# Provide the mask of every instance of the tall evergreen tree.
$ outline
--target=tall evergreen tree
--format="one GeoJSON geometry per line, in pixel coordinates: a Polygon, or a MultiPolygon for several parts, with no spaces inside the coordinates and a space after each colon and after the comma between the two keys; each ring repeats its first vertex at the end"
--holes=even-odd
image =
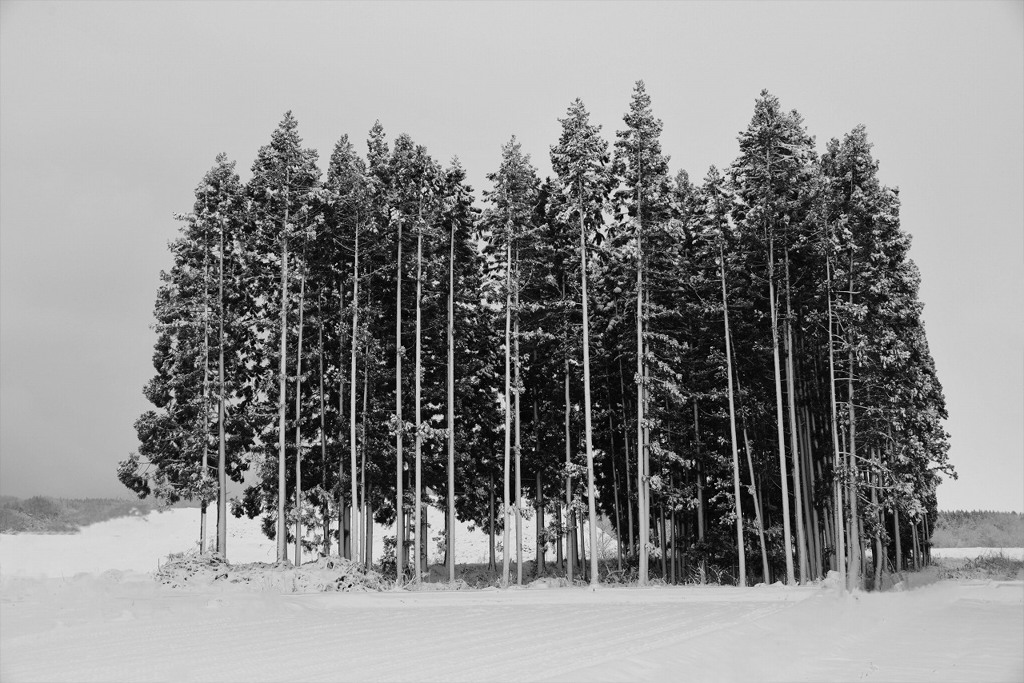
{"type": "Polygon", "coordinates": [[[569,107],[566,118],[560,119],[562,131],[559,143],[551,148],[552,167],[558,177],[564,203],[558,219],[565,226],[578,226],[580,251],[580,298],[582,313],[582,358],[584,385],[584,442],[587,460],[587,499],[591,548],[591,586],[598,584],[596,499],[594,465],[590,367],[589,306],[587,289],[588,269],[587,244],[600,238],[599,229],[602,223],[611,180],[607,142],[600,137],[600,126],[590,124],[589,115],[580,99],[576,99],[569,107]]]}

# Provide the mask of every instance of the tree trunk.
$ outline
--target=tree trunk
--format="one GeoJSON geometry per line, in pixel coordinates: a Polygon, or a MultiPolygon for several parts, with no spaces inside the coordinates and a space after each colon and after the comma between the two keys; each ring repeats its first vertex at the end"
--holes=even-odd
{"type": "Polygon", "coordinates": [[[556,505],[553,511],[558,534],[554,541],[555,553],[555,558],[556,572],[562,568],[564,559],[562,539],[564,535],[563,520],[561,505],[556,505]]]}
{"type": "Polygon", "coordinates": [[[422,215],[420,215],[417,225],[416,291],[415,352],[414,385],[414,410],[415,436],[414,440],[415,458],[414,507],[414,553],[416,570],[412,582],[418,585],[421,581],[420,559],[421,551],[425,551],[425,538],[422,538],[421,532],[425,525],[425,520],[421,520],[422,509],[422,438],[421,407],[422,365],[421,346],[422,270],[422,215]]]}
{"type": "Polygon", "coordinates": [[[668,577],[667,554],[666,529],[666,517],[663,503],[659,508],[659,524],[658,531],[661,553],[661,565],[662,579],[666,582],[668,577]]]}
{"type": "Polygon", "coordinates": [[[918,523],[916,519],[911,522],[912,540],[913,565],[915,571],[919,571],[921,568],[920,547],[918,529],[918,523]]]}
{"type": "Polygon", "coordinates": [[[628,555],[633,556],[635,552],[634,522],[632,500],[632,482],[630,470],[630,454],[628,428],[627,402],[623,374],[621,355],[618,361],[620,385],[622,396],[623,424],[623,437],[625,457],[626,500],[628,535],[628,555]]]}
{"type": "MultiPolygon", "coordinates": [[[[858,468],[856,458],[856,423],[854,397],[854,385],[853,381],[854,369],[853,341],[851,337],[849,346],[848,357],[849,368],[847,377],[848,395],[849,430],[849,491],[850,521],[851,533],[849,541],[850,566],[848,580],[850,590],[861,589],[862,583],[860,531],[859,527],[860,523],[858,507],[859,502],[858,485],[858,468]]],[[[851,250],[850,258],[849,293],[849,302],[852,310],[853,302],[853,263],[851,250]]]]}
{"type": "Polygon", "coordinates": [[[783,525],[784,545],[784,555],[786,567],[787,584],[792,585],[796,582],[795,577],[792,550],[792,535],[790,525],[789,490],[786,463],[783,406],[781,376],[777,303],[774,287],[774,239],[769,237],[769,260],[768,267],[769,301],[770,307],[776,402],[776,413],[783,525]]]}
{"type": "MultiPolygon", "coordinates": [[[[672,584],[676,584],[678,575],[677,570],[677,538],[678,540],[676,521],[676,511],[674,505],[670,510],[669,526],[671,531],[669,546],[671,557],[671,562],[670,571],[672,584]]],[[[673,482],[670,487],[675,483],[673,482]]]]}
{"type": "Polygon", "coordinates": [[[339,524],[339,556],[348,559],[352,559],[351,524],[351,508],[345,503],[343,497],[339,501],[340,505],[339,524]]]}
{"type": "Polygon", "coordinates": [[[511,229],[506,232],[506,291],[505,314],[505,373],[504,396],[504,453],[503,498],[503,556],[501,586],[508,587],[510,577],[510,554],[509,550],[510,532],[509,526],[511,446],[511,351],[511,298],[512,294],[511,269],[512,265],[511,248],[511,229]]]}
{"type": "Polygon", "coordinates": [[[359,444],[360,462],[359,515],[361,520],[365,522],[362,526],[361,537],[361,549],[364,565],[368,570],[372,565],[372,546],[373,512],[368,500],[367,491],[366,447],[367,443],[366,436],[366,424],[365,417],[368,413],[368,389],[369,385],[368,378],[369,365],[364,359],[363,370],[363,381],[362,410],[363,420],[360,426],[360,440],[359,444]]]}
{"type": "Polygon", "coordinates": [[[540,448],[539,425],[538,406],[535,396],[533,402],[534,451],[537,464],[535,509],[537,522],[536,523],[536,576],[540,577],[545,573],[546,557],[545,525],[544,518],[544,500],[542,484],[542,473],[540,463],[540,448]]]}
{"type": "Polygon", "coordinates": [[[396,496],[395,500],[396,520],[395,524],[396,534],[396,587],[401,586],[405,568],[405,550],[404,493],[403,489],[404,475],[403,441],[404,425],[402,414],[402,342],[401,337],[402,315],[401,297],[402,291],[402,238],[403,226],[401,221],[398,221],[398,241],[396,275],[396,408],[396,496]]]}
{"type": "MultiPolygon", "coordinates": [[[[352,522],[353,513],[346,501],[343,482],[346,467],[345,458],[341,456],[338,463],[338,484],[337,489],[339,557],[354,559],[352,553],[354,549],[349,535],[353,535],[352,522]]],[[[345,373],[340,371],[345,362],[345,353],[341,341],[345,336],[346,332],[344,328],[345,314],[344,288],[341,279],[338,283],[339,306],[338,313],[338,338],[339,342],[338,373],[338,406],[339,426],[338,443],[342,443],[344,438],[342,421],[345,413],[345,373]]]]}
{"type": "Polygon", "coordinates": [[[578,537],[576,541],[578,549],[578,566],[581,580],[587,581],[587,567],[586,563],[587,555],[587,531],[586,522],[582,515],[580,515],[577,522],[578,537]]]}
{"type": "Polygon", "coordinates": [[[495,505],[494,482],[493,473],[489,479],[489,556],[488,569],[493,572],[497,569],[495,553],[495,505]]]}
{"type": "Polygon", "coordinates": [[[223,561],[227,561],[226,544],[227,493],[226,486],[226,436],[225,432],[226,404],[224,349],[225,342],[224,325],[225,310],[224,287],[224,225],[222,219],[220,235],[219,272],[219,297],[220,301],[218,371],[219,399],[218,414],[218,476],[217,551],[223,561]]]}
{"type": "Polygon", "coordinates": [[[321,472],[321,487],[324,493],[324,497],[321,501],[322,519],[324,527],[323,539],[324,547],[324,557],[330,557],[330,520],[327,493],[327,447],[325,425],[325,404],[324,369],[323,356],[324,352],[323,329],[323,304],[321,295],[318,305],[318,320],[319,324],[318,335],[319,387],[320,409],[321,472]]]}
{"type": "Polygon", "coordinates": [[[826,257],[828,332],[831,420],[834,456],[833,491],[835,548],[836,566],[839,573],[840,585],[846,587],[845,548],[843,525],[843,514],[842,491],[840,472],[842,460],[840,452],[837,413],[833,329],[831,277],[830,260],[826,257]]]}
{"type": "Polygon", "coordinates": [[[447,416],[448,436],[447,440],[448,452],[448,487],[446,525],[446,556],[448,567],[449,582],[455,582],[454,530],[455,526],[455,454],[454,381],[454,259],[455,225],[453,221],[451,228],[450,242],[449,277],[448,320],[447,341],[448,345],[447,370],[447,416]]]}
{"type": "MultiPolygon", "coordinates": [[[[726,344],[727,382],[733,473],[737,549],[739,570],[739,585],[747,586],[746,571],[745,548],[743,532],[743,522],[740,489],[740,476],[734,398],[731,341],[728,314],[728,306],[725,274],[724,251],[719,243],[720,261],[720,272],[722,292],[725,345],[726,344]]],[[[698,408],[694,402],[694,424],[696,440],[699,445],[699,433],[697,424],[698,408]]],[[[699,526],[703,528],[703,514],[699,520],[699,526]]],[[[701,500],[701,510],[703,505],[701,500]]]]}
{"type": "Polygon", "coordinates": [[[521,383],[521,366],[519,332],[519,252],[516,248],[515,307],[513,340],[514,358],[514,379],[515,387],[513,393],[514,441],[515,467],[515,506],[517,581],[517,585],[523,585],[523,547],[522,524],[522,479],[521,474],[522,464],[521,451],[521,407],[520,403],[521,383]]]}
{"type": "MultiPolygon", "coordinates": [[[[610,443],[609,454],[613,475],[613,498],[615,523],[617,558],[617,567],[618,571],[622,572],[622,555],[623,537],[622,533],[619,500],[619,481],[617,468],[615,462],[614,429],[614,425],[611,411],[609,411],[609,435],[610,443]]],[[[609,403],[610,401],[610,390],[609,392],[609,403]]]]}
{"type": "MultiPolygon", "coordinates": [[[[353,520],[352,528],[362,530],[363,526],[359,514],[360,508],[358,491],[356,416],[357,368],[359,310],[359,231],[357,224],[355,235],[355,245],[353,278],[352,319],[350,361],[349,421],[351,505],[353,520]]],[[[357,543],[358,552],[362,555],[363,547],[362,543],[357,543]]],[[[366,559],[362,557],[355,557],[356,562],[366,559]]]]}
{"type": "MultiPolygon", "coordinates": [[[[566,525],[565,529],[566,541],[566,578],[571,586],[573,580],[574,565],[576,561],[575,540],[575,527],[574,523],[575,517],[572,506],[572,477],[569,470],[571,465],[570,393],[569,360],[564,358],[564,367],[565,410],[564,417],[566,471],[566,508],[565,513],[566,525]]],[[[565,293],[565,288],[563,283],[562,293],[564,299],[565,293]]]]}
{"type": "Polygon", "coordinates": [[[903,555],[901,533],[898,509],[894,507],[893,512],[894,539],[895,543],[895,571],[898,573],[903,571],[903,555]]]}
{"type": "Polygon", "coordinates": [[[758,532],[762,564],[763,575],[762,580],[767,584],[770,580],[770,576],[766,545],[764,534],[764,521],[762,515],[761,503],[752,462],[752,455],[746,427],[744,427],[743,434],[746,456],[751,483],[750,486],[750,492],[754,502],[755,510],[755,519],[758,532]]]}
{"type": "Polygon", "coordinates": [[[420,570],[422,574],[429,574],[429,550],[428,546],[429,538],[429,532],[427,510],[426,504],[422,502],[422,508],[420,520],[420,526],[417,531],[417,537],[421,538],[419,561],[420,570]]]}
{"type": "Polygon", "coordinates": [[[589,338],[589,309],[587,289],[587,265],[586,236],[583,207],[580,205],[580,219],[581,239],[580,244],[581,266],[582,331],[584,387],[584,411],[588,485],[588,508],[591,554],[590,580],[592,588],[599,584],[599,574],[597,552],[597,522],[595,492],[595,479],[593,450],[589,338]]]}
{"type": "Polygon", "coordinates": [[[643,314],[643,273],[642,224],[638,222],[637,235],[637,307],[636,311],[637,327],[637,476],[638,480],[639,552],[638,586],[648,585],[648,549],[649,543],[648,474],[646,462],[648,453],[646,444],[644,423],[645,419],[645,388],[643,382],[646,376],[645,372],[643,314]]]}
{"type": "Polygon", "coordinates": [[[299,313],[296,368],[295,445],[296,443],[295,496],[296,515],[295,524],[295,543],[294,554],[296,567],[301,566],[302,512],[302,491],[301,468],[302,447],[301,438],[301,410],[302,376],[303,328],[304,298],[306,275],[306,250],[304,242],[303,251],[302,272],[300,282],[299,313]]]}
{"type": "Polygon", "coordinates": [[[875,533],[874,538],[875,542],[873,552],[874,558],[874,587],[876,591],[881,589],[883,567],[885,560],[885,548],[883,540],[884,532],[884,517],[879,508],[877,491],[881,484],[881,471],[879,455],[877,448],[872,448],[872,460],[875,470],[875,476],[871,478],[871,502],[872,508],[875,513],[875,533]]]}
{"type": "Polygon", "coordinates": [[[364,548],[362,549],[363,563],[364,568],[368,570],[372,567],[373,531],[373,512],[372,508],[368,502],[364,500],[362,517],[365,524],[365,530],[362,535],[364,542],[364,548]]]}
{"type": "Polygon", "coordinates": [[[803,514],[803,501],[796,412],[795,401],[795,375],[793,353],[792,316],[788,250],[785,253],[786,303],[786,340],[787,360],[786,371],[790,433],[790,445],[793,463],[794,516],[796,520],[799,579],[802,584],[809,579],[805,529],[803,514]]]}
{"type": "MultiPolygon", "coordinates": [[[[203,316],[203,327],[204,331],[203,352],[202,413],[202,445],[201,468],[201,481],[205,482],[208,475],[209,407],[208,408],[210,364],[209,359],[210,314],[209,293],[209,246],[208,231],[204,229],[204,243],[203,316]]],[[[200,554],[208,553],[207,540],[207,511],[208,503],[204,492],[202,497],[200,509],[201,514],[200,535],[200,554]]]]}
{"type": "MultiPolygon", "coordinates": [[[[287,306],[288,284],[288,246],[286,234],[282,234],[281,283],[280,355],[279,364],[279,399],[278,404],[279,429],[278,452],[279,457],[278,468],[277,543],[277,562],[287,562],[287,540],[285,504],[286,498],[286,434],[286,392],[287,372],[286,368],[287,354],[287,306]]],[[[287,231],[289,214],[287,181],[288,175],[286,170],[284,222],[283,230],[287,231]]]]}

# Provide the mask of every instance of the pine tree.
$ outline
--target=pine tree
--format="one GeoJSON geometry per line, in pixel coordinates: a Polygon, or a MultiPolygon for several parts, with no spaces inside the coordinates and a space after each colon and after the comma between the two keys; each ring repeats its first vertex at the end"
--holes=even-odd
{"type": "MultiPolygon", "coordinates": [[[[268,347],[265,357],[272,359],[265,370],[276,360],[278,367],[276,383],[266,372],[261,379],[268,401],[277,401],[278,415],[276,430],[270,423],[264,423],[262,433],[266,445],[277,441],[276,539],[278,561],[287,561],[287,502],[286,410],[288,403],[288,366],[289,310],[293,305],[289,282],[291,249],[309,237],[315,221],[316,193],[319,183],[319,171],[316,166],[317,152],[302,148],[295,118],[288,111],[267,145],[260,149],[252,168],[253,175],[246,188],[252,208],[249,238],[262,257],[257,263],[262,266],[252,279],[253,290],[250,296],[255,316],[269,322],[272,304],[266,292],[271,291],[271,252],[280,251],[278,269],[280,276],[277,301],[280,322],[276,329],[270,327],[270,342],[278,347],[276,353],[268,347]]],[[[273,498],[275,494],[265,487],[263,494],[273,498]]],[[[298,490],[299,482],[293,482],[293,490],[298,490]]],[[[264,467],[264,477],[271,473],[264,467]]],[[[302,416],[295,415],[296,424],[302,416]]]]}
{"type": "Polygon", "coordinates": [[[145,412],[135,424],[140,443],[139,451],[119,464],[118,478],[141,498],[151,495],[170,504],[183,499],[202,501],[201,543],[205,551],[205,503],[217,497],[217,553],[226,558],[226,480],[240,481],[248,464],[242,456],[253,442],[248,417],[252,398],[244,379],[244,349],[253,340],[240,317],[240,287],[244,256],[239,230],[244,217],[239,180],[232,163],[221,153],[196,188],[193,212],[179,217],[183,224],[181,236],[171,245],[175,266],[163,274],[155,310],[158,339],[153,355],[157,373],[143,392],[156,409],[145,412]],[[210,442],[217,443],[216,478],[211,477],[209,459],[210,442]]]}
{"type": "Polygon", "coordinates": [[[494,189],[485,193],[485,198],[492,207],[485,212],[484,219],[491,241],[489,248],[494,252],[504,252],[504,264],[501,268],[504,277],[505,349],[505,387],[502,403],[505,416],[504,476],[503,493],[503,548],[502,585],[508,585],[510,565],[509,532],[512,423],[512,297],[515,290],[513,256],[520,241],[530,234],[538,183],[536,173],[527,156],[522,153],[520,145],[514,137],[502,147],[502,161],[497,171],[487,176],[494,189]]]}
{"type": "Polygon", "coordinates": [[[616,193],[617,212],[623,239],[631,234],[633,240],[632,255],[623,243],[619,248],[623,255],[635,261],[636,343],[634,350],[636,361],[636,440],[639,537],[639,585],[646,585],[648,579],[651,455],[649,441],[648,406],[651,396],[650,388],[644,379],[649,375],[648,363],[649,341],[646,328],[649,322],[647,284],[652,259],[651,250],[664,246],[664,229],[669,209],[668,158],[661,153],[660,136],[663,124],[653,116],[650,97],[642,80],[635,84],[628,113],[623,117],[627,128],[618,132],[615,147],[616,170],[621,178],[620,188],[616,193]]]}
{"type": "Polygon", "coordinates": [[[590,368],[589,309],[587,289],[588,269],[587,245],[598,235],[610,185],[609,161],[606,142],[599,136],[600,126],[590,125],[589,116],[581,100],[577,99],[569,107],[566,118],[560,119],[562,131],[559,143],[551,148],[552,167],[558,177],[564,204],[559,219],[564,226],[578,225],[579,232],[581,281],[580,297],[582,313],[582,354],[584,385],[584,441],[587,459],[587,497],[591,550],[591,586],[597,586],[599,581],[597,557],[597,525],[593,443],[590,368]]]}

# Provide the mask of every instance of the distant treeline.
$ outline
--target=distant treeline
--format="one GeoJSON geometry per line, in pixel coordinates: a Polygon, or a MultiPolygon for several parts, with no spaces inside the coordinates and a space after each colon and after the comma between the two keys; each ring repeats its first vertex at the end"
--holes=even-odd
{"type": "Polygon", "coordinates": [[[1024,547],[1024,515],[1015,512],[969,511],[939,511],[931,543],[936,547],[1024,547]]]}
{"type": "Polygon", "coordinates": [[[69,499],[35,496],[24,500],[10,496],[1,496],[0,501],[0,533],[34,532],[39,533],[76,533],[82,526],[133,514],[144,514],[161,506],[158,502],[106,498],[92,499],[69,499]]]}

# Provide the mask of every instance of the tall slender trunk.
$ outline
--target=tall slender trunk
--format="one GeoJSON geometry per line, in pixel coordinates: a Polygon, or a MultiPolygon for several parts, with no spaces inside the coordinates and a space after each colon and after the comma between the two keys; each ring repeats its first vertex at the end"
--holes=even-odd
{"type": "Polygon", "coordinates": [[[419,556],[421,571],[425,575],[429,569],[428,544],[428,524],[427,507],[426,503],[421,503],[422,510],[422,514],[420,518],[420,525],[416,534],[422,538],[420,546],[420,552],[419,556]]]}
{"type": "MultiPolygon", "coordinates": [[[[758,484],[752,461],[752,452],[745,418],[742,419],[742,427],[744,446],[750,479],[749,491],[753,499],[755,508],[755,520],[758,532],[763,571],[763,579],[764,583],[769,583],[770,569],[768,563],[766,545],[764,533],[765,524],[758,484]]],[[[742,395],[742,389],[737,371],[735,375],[736,387],[736,392],[742,395]]],[[[730,344],[731,342],[731,331],[730,333],[730,344]]]]}
{"type": "Polygon", "coordinates": [[[511,445],[511,334],[511,310],[512,294],[511,271],[512,265],[511,229],[506,232],[506,291],[505,314],[505,373],[504,396],[504,455],[503,498],[503,556],[501,586],[507,587],[510,575],[510,556],[509,547],[510,533],[509,524],[511,445]]]}
{"type": "MultiPolygon", "coordinates": [[[[675,506],[671,506],[670,510],[669,527],[671,531],[669,538],[669,548],[671,555],[670,571],[671,583],[674,584],[677,582],[677,542],[676,511],[675,506]]],[[[674,488],[674,478],[670,478],[670,489],[674,488]]]]}
{"type": "Polygon", "coordinates": [[[615,523],[617,558],[617,568],[621,573],[622,567],[622,558],[623,536],[622,532],[619,499],[619,480],[617,468],[615,461],[614,426],[611,410],[609,413],[609,433],[610,445],[609,454],[611,461],[613,476],[613,498],[615,523]]]}
{"type": "Polygon", "coordinates": [[[454,445],[455,435],[454,400],[455,387],[454,382],[454,267],[455,225],[453,221],[451,228],[450,241],[447,349],[447,425],[448,429],[447,440],[448,452],[447,473],[448,477],[447,496],[447,505],[446,556],[448,567],[449,582],[455,582],[454,532],[455,524],[455,453],[454,445]]]}
{"type": "Polygon", "coordinates": [[[754,470],[752,462],[752,454],[746,427],[743,427],[743,434],[746,457],[751,483],[750,490],[754,502],[755,510],[755,519],[758,532],[763,574],[762,580],[766,583],[769,583],[769,568],[765,538],[764,533],[764,523],[762,515],[761,503],[754,470]]]}
{"type": "Polygon", "coordinates": [[[304,298],[306,275],[306,246],[304,241],[303,247],[302,270],[300,281],[299,311],[296,367],[295,442],[296,446],[295,493],[295,540],[294,554],[296,566],[301,566],[302,512],[302,491],[301,468],[302,453],[301,432],[302,361],[303,343],[303,326],[304,298]]]}
{"type": "Polygon", "coordinates": [[[564,535],[563,521],[561,505],[556,504],[554,509],[555,521],[558,533],[554,540],[555,552],[555,560],[556,572],[561,568],[564,560],[563,551],[562,539],[564,535]]]}
{"type": "Polygon", "coordinates": [[[219,293],[220,307],[219,324],[218,379],[219,395],[218,418],[218,476],[217,551],[221,558],[226,561],[226,520],[227,516],[226,503],[227,498],[226,483],[226,436],[225,432],[226,406],[224,347],[225,343],[224,324],[225,310],[224,287],[224,224],[222,218],[220,236],[219,265],[219,293]]]}
{"type": "Polygon", "coordinates": [[[884,517],[879,508],[877,491],[881,484],[881,467],[878,449],[872,448],[872,461],[874,468],[874,476],[870,478],[871,485],[871,505],[875,515],[875,525],[873,557],[874,561],[874,590],[880,590],[882,581],[882,574],[885,557],[883,538],[884,534],[884,517]]]}
{"type": "Polygon", "coordinates": [[[828,333],[831,419],[831,428],[833,440],[834,469],[833,480],[834,523],[836,568],[839,573],[840,585],[846,587],[845,544],[843,526],[843,510],[841,476],[840,478],[842,460],[840,452],[836,398],[836,388],[834,354],[831,271],[829,259],[826,257],[828,333]]]}
{"type": "Polygon", "coordinates": [[[625,457],[626,500],[628,535],[628,552],[631,557],[635,552],[634,524],[632,500],[632,482],[630,470],[630,444],[628,430],[627,402],[623,374],[621,355],[618,361],[619,367],[619,375],[622,398],[623,424],[623,437],[625,457]]]}
{"type": "Polygon", "coordinates": [[[790,280],[788,250],[784,252],[786,288],[786,371],[790,433],[790,445],[793,463],[794,516],[796,521],[799,579],[802,584],[809,579],[803,511],[803,502],[800,463],[800,450],[798,446],[798,437],[795,401],[795,390],[790,280]]]}
{"type": "Polygon", "coordinates": [[[587,288],[587,266],[586,233],[583,217],[583,207],[580,206],[580,222],[581,236],[580,245],[581,265],[582,331],[584,387],[584,411],[588,485],[588,507],[591,554],[591,572],[590,581],[592,587],[599,584],[599,576],[597,550],[597,522],[595,492],[595,479],[593,450],[589,339],[589,310],[587,288]]]}
{"type": "Polygon", "coordinates": [[[659,504],[659,519],[658,532],[661,554],[660,562],[661,566],[662,579],[666,581],[668,576],[667,555],[666,530],[666,518],[664,504],[659,504]]]}
{"type": "Polygon", "coordinates": [[[534,448],[535,462],[537,463],[535,508],[536,516],[536,576],[541,576],[545,573],[546,559],[545,523],[544,516],[544,509],[545,505],[542,484],[542,472],[540,462],[540,441],[538,407],[536,397],[533,397],[533,406],[534,448]]]}
{"type": "Polygon", "coordinates": [[[421,534],[423,526],[421,518],[422,510],[422,432],[421,411],[422,388],[421,322],[422,294],[422,210],[417,223],[416,298],[414,391],[415,451],[414,519],[414,554],[417,569],[413,577],[413,582],[418,584],[421,580],[420,562],[421,552],[425,550],[424,539],[421,534]]]}
{"type": "Polygon", "coordinates": [[[771,316],[772,339],[776,402],[776,413],[781,492],[784,542],[784,555],[786,567],[787,584],[791,585],[796,583],[792,551],[792,536],[790,524],[789,490],[786,460],[780,358],[777,302],[774,285],[774,237],[769,236],[769,259],[768,268],[769,300],[771,316]]]}
{"type": "Polygon", "coordinates": [[[345,503],[343,493],[338,496],[339,510],[339,526],[338,539],[339,557],[348,559],[352,559],[351,534],[351,508],[345,503]]]}
{"type": "Polygon", "coordinates": [[[705,516],[705,503],[703,487],[704,478],[701,454],[701,442],[699,420],[699,412],[698,401],[695,399],[693,403],[693,421],[695,442],[696,458],[695,478],[697,498],[697,532],[699,541],[703,541],[706,527],[705,516]]]}
{"type": "Polygon", "coordinates": [[[898,573],[903,571],[903,554],[901,532],[898,508],[894,507],[893,512],[894,542],[895,540],[895,571],[898,573]]]}
{"type": "MultiPolygon", "coordinates": [[[[733,472],[737,546],[739,570],[739,582],[741,586],[747,586],[746,571],[745,548],[743,532],[743,522],[740,489],[740,475],[735,412],[733,382],[731,339],[728,314],[728,307],[726,283],[724,267],[724,250],[719,243],[720,261],[720,273],[722,293],[726,349],[727,371],[727,383],[733,472]]],[[[697,407],[695,402],[694,407],[695,430],[697,417],[697,407]]]]}
{"type": "MultiPolygon", "coordinates": [[[[325,425],[325,403],[324,371],[323,308],[322,295],[318,303],[318,344],[320,416],[321,468],[321,487],[326,496],[327,486],[327,447],[325,425]]],[[[330,556],[330,522],[328,500],[326,497],[321,501],[322,517],[324,527],[323,540],[325,557],[330,556]]]]}
{"type": "MultiPolygon", "coordinates": [[[[575,516],[572,505],[572,477],[570,472],[571,462],[571,439],[570,416],[571,411],[569,365],[568,356],[564,360],[564,382],[565,404],[564,421],[566,476],[566,504],[565,517],[566,523],[565,527],[566,545],[565,551],[566,557],[566,577],[569,583],[572,584],[576,554],[575,547],[575,516]]],[[[562,291],[563,299],[565,298],[565,288],[563,283],[562,291]]]]}
{"type": "Polygon", "coordinates": [[[372,565],[373,533],[373,513],[372,508],[364,498],[363,504],[362,517],[364,521],[365,530],[362,533],[363,543],[364,547],[361,551],[363,558],[363,565],[365,569],[369,570],[372,565]]]}
{"type": "Polygon", "coordinates": [[[811,578],[817,578],[821,576],[820,560],[821,556],[818,531],[819,525],[812,483],[814,476],[812,453],[812,444],[810,436],[808,412],[805,407],[802,411],[803,417],[799,431],[803,445],[800,450],[802,459],[801,481],[803,489],[803,495],[805,526],[807,530],[808,554],[808,566],[811,578]]]}
{"type": "Polygon", "coordinates": [[[366,446],[367,442],[366,435],[366,421],[365,417],[368,413],[368,375],[369,365],[364,359],[363,370],[363,384],[362,411],[363,419],[360,426],[360,486],[359,495],[360,505],[359,509],[361,518],[365,520],[362,544],[365,551],[363,555],[363,562],[366,569],[370,569],[372,565],[372,547],[373,511],[368,500],[367,491],[366,446]]]}
{"type": "Polygon", "coordinates": [[[398,246],[396,272],[396,387],[396,497],[395,501],[396,517],[396,587],[402,585],[405,568],[405,542],[406,536],[404,520],[404,468],[403,445],[404,423],[402,415],[402,342],[401,337],[402,315],[401,295],[402,285],[402,241],[403,223],[398,221],[398,246]]]}
{"type": "Polygon", "coordinates": [[[912,541],[913,565],[915,571],[921,570],[921,564],[920,549],[918,529],[918,521],[913,518],[911,523],[912,541]]]}
{"type": "MultiPolygon", "coordinates": [[[[201,478],[205,483],[209,467],[208,459],[209,443],[209,408],[208,404],[210,383],[209,350],[210,321],[209,284],[209,254],[210,248],[208,236],[208,231],[204,229],[204,243],[203,310],[203,371],[202,394],[202,439],[201,478]]],[[[200,553],[204,554],[208,551],[207,544],[207,511],[208,503],[204,494],[201,501],[200,512],[200,553]]]]}
{"type": "MultiPolygon", "coordinates": [[[[279,420],[278,459],[278,484],[277,527],[276,531],[277,543],[277,562],[287,562],[287,539],[285,503],[286,499],[286,433],[286,392],[287,372],[286,368],[287,354],[287,305],[288,283],[288,246],[286,236],[282,236],[281,279],[281,303],[278,416],[279,420]]],[[[287,185],[285,191],[285,204],[284,221],[286,230],[288,222],[287,185]]]]}
{"type": "MultiPolygon", "coordinates": [[[[848,361],[849,367],[847,379],[849,426],[849,490],[848,494],[851,523],[851,535],[849,541],[850,568],[848,579],[850,590],[861,588],[862,578],[860,533],[858,481],[859,477],[856,456],[856,423],[854,397],[854,365],[853,338],[849,342],[848,361]]],[[[849,301],[852,311],[853,303],[853,254],[851,248],[849,264],[849,301]]]]}
{"type": "Polygon", "coordinates": [[[642,224],[638,212],[637,245],[637,306],[636,311],[637,331],[637,479],[639,527],[639,565],[638,584],[645,587],[648,582],[649,513],[647,500],[649,493],[647,488],[648,476],[646,461],[648,453],[645,438],[645,390],[644,383],[646,362],[644,356],[643,303],[644,299],[643,286],[642,224]]]}
{"type": "Polygon", "coordinates": [[[578,534],[577,545],[579,551],[578,558],[578,567],[580,574],[580,580],[587,581],[587,568],[586,564],[587,552],[587,523],[581,514],[577,523],[578,534]]]}
{"type": "Polygon", "coordinates": [[[497,570],[495,552],[495,487],[493,474],[491,474],[489,480],[489,557],[488,570],[493,571],[497,570]]]}
{"type": "Polygon", "coordinates": [[[515,385],[513,414],[515,427],[514,435],[515,439],[514,447],[515,459],[515,510],[517,578],[517,585],[522,585],[523,577],[522,497],[522,483],[521,472],[522,466],[521,449],[521,412],[520,408],[521,378],[521,365],[519,331],[519,273],[518,269],[519,259],[518,246],[516,252],[515,302],[514,329],[513,336],[515,385]]]}
{"type": "Polygon", "coordinates": [[[931,560],[930,547],[930,531],[927,511],[922,520],[922,537],[921,541],[922,551],[925,565],[930,564],[931,560]]]}
{"type": "MultiPolygon", "coordinates": [[[[354,545],[355,530],[353,525],[354,517],[354,511],[346,500],[345,494],[344,479],[347,463],[343,455],[339,455],[338,462],[338,481],[336,498],[338,521],[338,557],[354,560],[356,549],[354,545]]],[[[345,327],[344,294],[343,285],[339,279],[338,286],[339,301],[338,320],[338,329],[339,349],[338,366],[340,370],[346,361],[346,353],[341,342],[347,334],[345,327]]],[[[337,442],[342,444],[344,436],[344,421],[346,401],[345,372],[338,371],[338,429],[337,442]]]]}
{"type": "MultiPolygon", "coordinates": [[[[350,475],[352,522],[353,529],[359,529],[357,538],[361,540],[363,526],[361,522],[358,489],[356,414],[357,363],[359,312],[359,227],[357,222],[355,233],[353,271],[352,320],[350,362],[349,415],[350,475]]],[[[358,562],[362,560],[363,543],[356,543],[358,556],[353,559],[358,562]]]]}

